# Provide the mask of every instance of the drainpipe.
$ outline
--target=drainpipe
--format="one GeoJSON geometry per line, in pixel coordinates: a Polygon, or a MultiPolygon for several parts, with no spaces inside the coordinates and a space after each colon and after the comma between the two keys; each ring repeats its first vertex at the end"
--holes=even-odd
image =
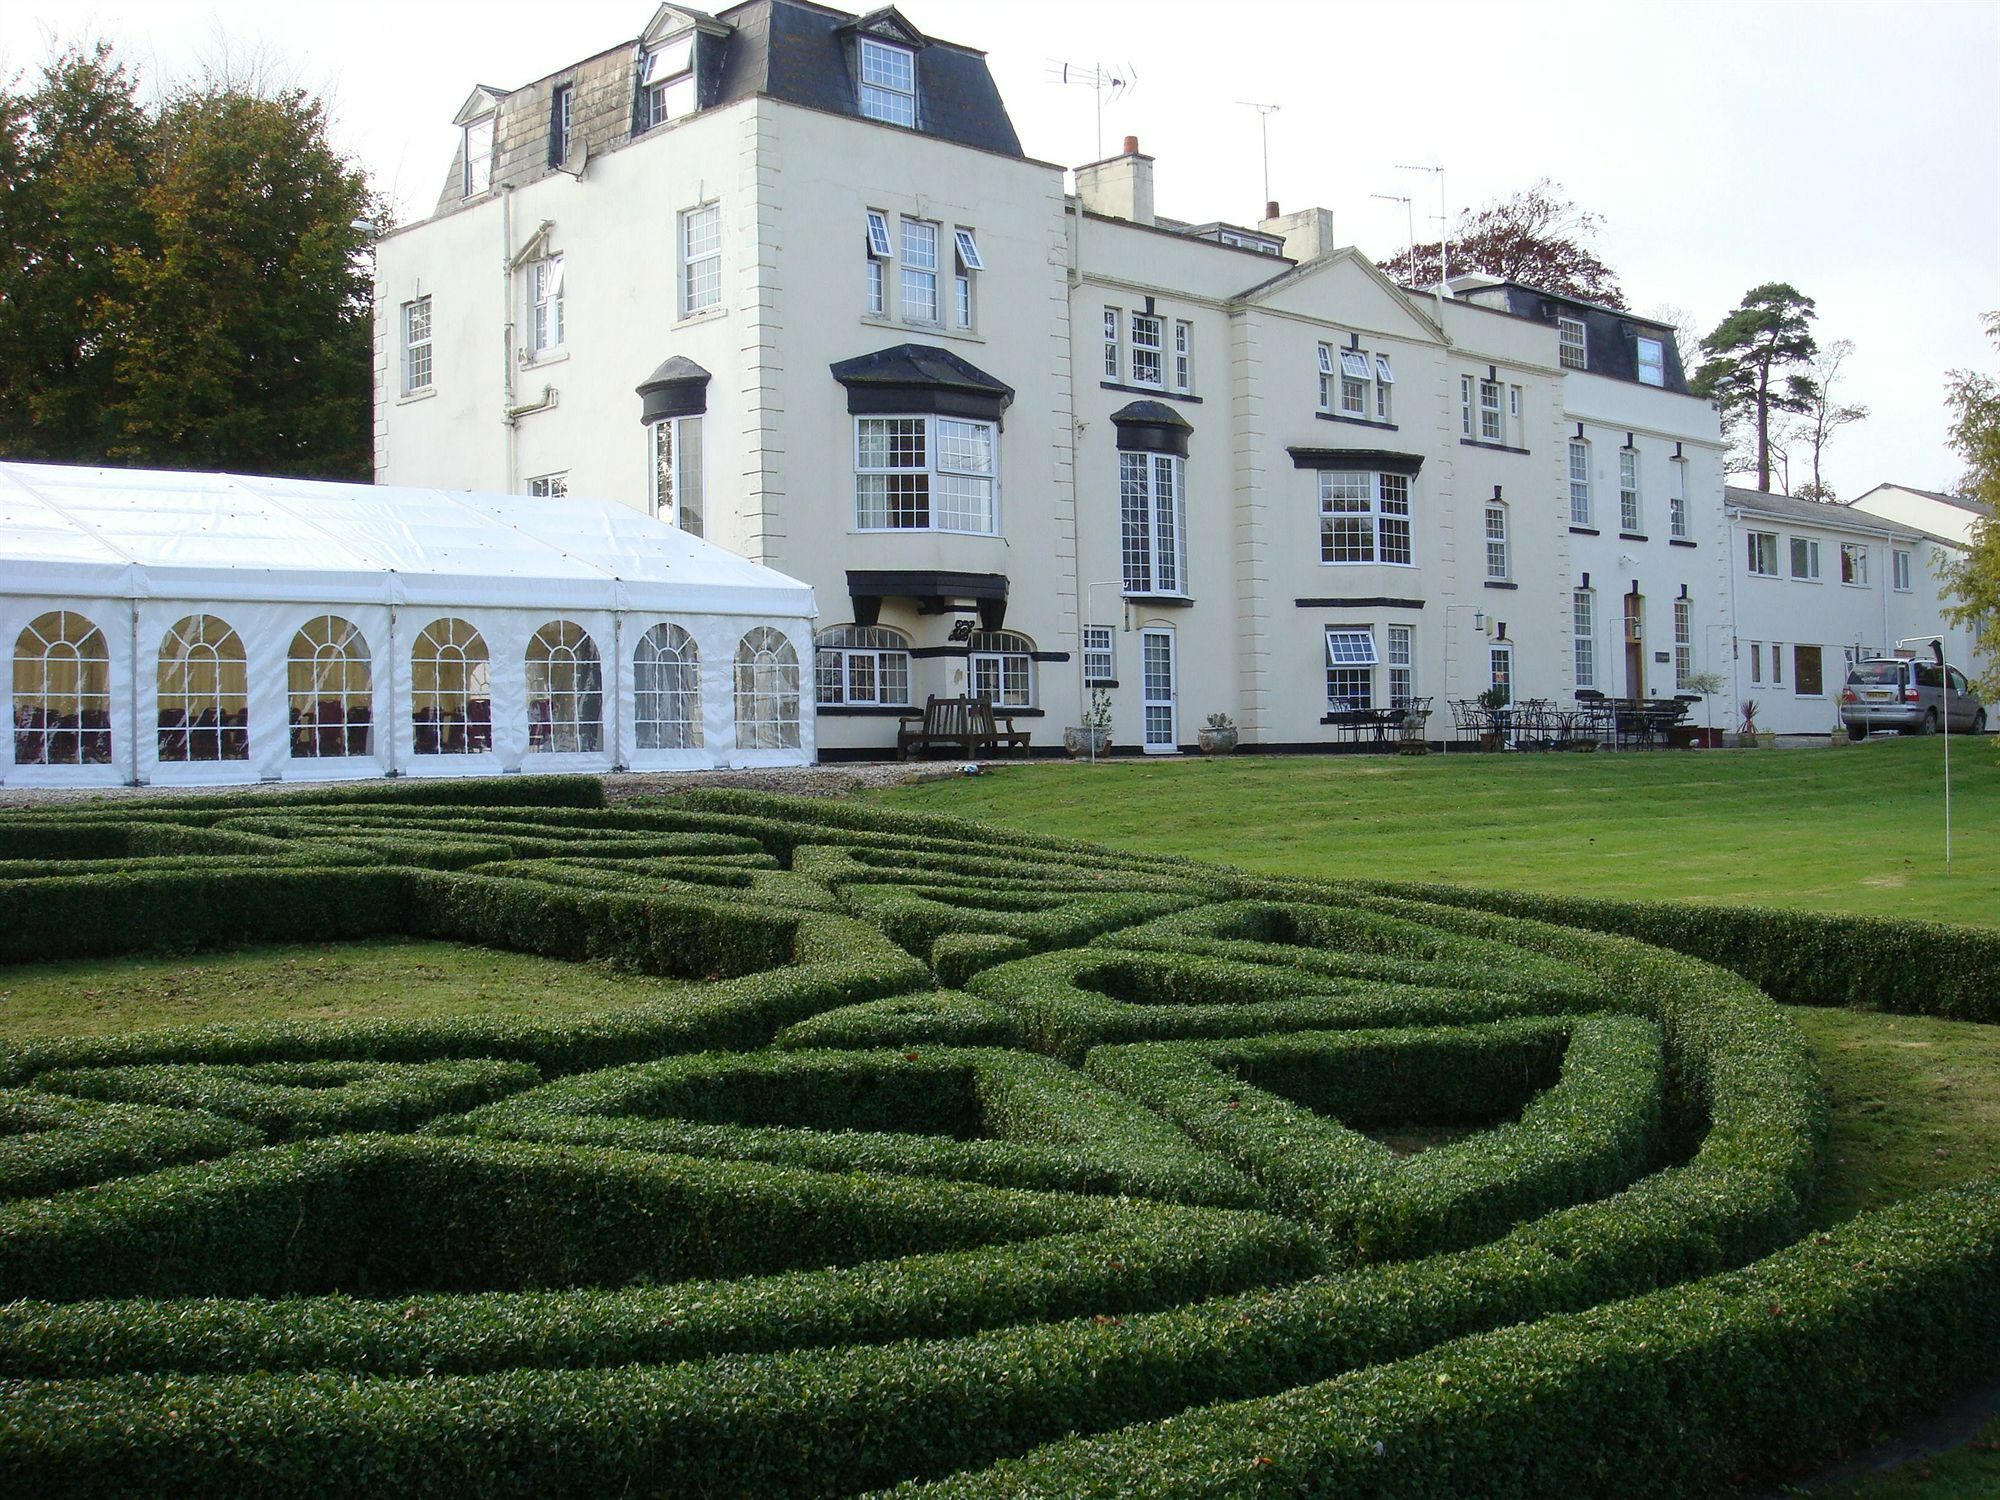
{"type": "Polygon", "coordinates": [[[1735,523],[1741,519],[1741,509],[1725,506],[1726,544],[1726,573],[1729,583],[1729,611],[1732,658],[1730,711],[1733,715],[1742,701],[1742,686],[1740,682],[1740,622],[1737,606],[1734,565],[1734,546],[1737,533],[1735,523]]]}
{"type": "Polygon", "coordinates": [[[513,271],[512,186],[502,186],[501,194],[502,255],[501,259],[502,329],[502,409],[505,432],[505,470],[503,491],[511,495],[518,487],[518,465],[513,359],[516,331],[512,287],[513,271]]]}

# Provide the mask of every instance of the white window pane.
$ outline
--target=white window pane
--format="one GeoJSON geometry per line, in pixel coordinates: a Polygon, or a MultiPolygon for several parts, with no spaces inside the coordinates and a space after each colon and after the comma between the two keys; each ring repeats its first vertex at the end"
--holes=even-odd
{"type": "Polygon", "coordinates": [[[1329,346],[1322,344],[1318,346],[1318,367],[1321,375],[1331,375],[1333,371],[1332,351],[1329,346]]]}
{"type": "Polygon", "coordinates": [[[1366,356],[1359,351],[1350,349],[1340,351],[1341,370],[1344,376],[1354,380],[1367,381],[1370,375],[1369,365],[1366,356]]]}
{"type": "Polygon", "coordinates": [[[1325,633],[1328,665],[1377,665],[1377,655],[1372,631],[1328,628],[1325,633]]]}
{"type": "Polygon", "coordinates": [[[664,42],[647,55],[643,80],[645,86],[651,86],[690,71],[693,65],[694,34],[690,32],[664,42]]]}
{"type": "Polygon", "coordinates": [[[940,418],[937,424],[938,465],[941,469],[971,474],[990,475],[993,471],[993,428],[990,424],[958,421],[940,418]]]}
{"type": "Polygon", "coordinates": [[[868,242],[870,254],[886,259],[892,257],[893,252],[886,214],[870,209],[866,214],[868,242]]]}
{"type": "Polygon", "coordinates": [[[1394,379],[1387,355],[1376,354],[1375,359],[1376,377],[1379,382],[1385,384],[1392,384],[1394,379]]]}
{"type": "Polygon", "coordinates": [[[973,231],[967,228],[958,228],[955,232],[955,240],[960,263],[966,270],[981,271],[985,269],[978,248],[973,231]]]}

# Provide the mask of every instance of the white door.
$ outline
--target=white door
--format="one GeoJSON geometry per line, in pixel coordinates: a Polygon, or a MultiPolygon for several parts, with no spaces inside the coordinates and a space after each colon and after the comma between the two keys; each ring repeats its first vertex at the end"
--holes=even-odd
{"type": "Polygon", "coordinates": [[[1142,702],[1144,721],[1143,749],[1150,754],[1176,753],[1178,747],[1177,698],[1173,630],[1165,628],[1150,628],[1142,631],[1142,702]]]}

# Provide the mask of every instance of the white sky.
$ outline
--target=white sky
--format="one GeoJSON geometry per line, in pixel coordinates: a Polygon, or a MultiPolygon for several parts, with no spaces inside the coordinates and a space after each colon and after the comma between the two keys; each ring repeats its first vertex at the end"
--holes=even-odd
{"type": "MultiPolygon", "coordinates": [[[[1754,284],[1785,279],[1818,301],[1817,337],[1857,344],[1843,396],[1874,412],[1829,448],[1828,478],[1844,498],[1885,480],[1949,489],[1961,467],[1943,443],[1942,374],[1952,367],[1996,368],[2000,356],[1980,335],[1978,315],[2000,306],[2000,0],[1816,3],[1623,0],[1294,0],[906,0],[903,12],[926,33],[985,50],[1027,153],[1069,166],[1098,156],[1092,93],[1055,81],[1056,64],[1104,65],[1138,82],[1102,114],[1107,153],[1131,132],[1155,158],[1159,211],[1181,219],[1256,221],[1263,201],[1257,115],[1237,100],[1279,104],[1269,121],[1271,193],[1287,211],[1317,204],[1333,210],[1338,238],[1386,258],[1408,238],[1404,206],[1370,199],[1373,192],[1414,196],[1419,239],[1433,235],[1437,179],[1396,165],[1442,162],[1452,213],[1550,177],[1606,221],[1597,248],[1639,311],[1684,308],[1705,333],[1754,284]]],[[[0,69],[31,72],[55,41],[107,37],[152,80],[181,78],[216,56],[263,56],[334,104],[338,137],[407,219],[433,203],[455,144],[450,119],[475,82],[514,88],[637,34],[653,13],[648,0],[17,0],[0,12],[0,69]]]]}

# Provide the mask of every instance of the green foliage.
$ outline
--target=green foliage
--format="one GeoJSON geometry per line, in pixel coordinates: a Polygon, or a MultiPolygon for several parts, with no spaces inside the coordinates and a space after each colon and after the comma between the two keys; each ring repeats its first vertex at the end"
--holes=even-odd
{"type": "Polygon", "coordinates": [[[1933,1005],[1970,1005],[1993,948],[1950,930],[1757,921],[1704,909],[1268,878],[851,806],[713,793],[675,804],[605,810],[556,788],[544,803],[221,799],[0,820],[0,934],[24,955],[382,932],[440,936],[687,980],[602,1013],[186,1028],[22,1046],[1,1057],[0,1248],[0,1489],[28,1494],[836,1494],[901,1483],[1085,1493],[1339,1485],[1384,1495],[1597,1489],[1628,1470],[1662,1493],[1705,1493],[1753,1460],[1806,1461],[1988,1357],[2000,1328],[2000,1191],[1991,1184],[1800,1244],[1826,1124],[1815,1060],[1786,1015],[1747,980],[1832,999],[1862,946],[1947,973],[1933,1005]],[[1456,1138],[1402,1159],[1367,1135],[1429,1121],[1456,1138]]]}
{"type": "MultiPolygon", "coordinates": [[[[1614,273],[1590,248],[1602,225],[1601,217],[1564,198],[1561,185],[1545,178],[1512,196],[1460,214],[1449,245],[1448,269],[1454,276],[1474,271],[1566,296],[1622,309],[1627,305],[1614,273]]],[[[1428,287],[1438,282],[1441,263],[1440,242],[1423,243],[1380,263],[1384,274],[1400,282],[1428,287]]]]}
{"type": "MultiPolygon", "coordinates": [[[[2000,524],[1995,518],[2000,516],[2000,382],[1988,373],[1958,369],[1947,376],[1947,406],[1951,414],[1950,442],[1968,466],[1960,487],[1968,496],[1984,504],[1988,513],[1975,522],[1968,551],[1946,568],[1946,579],[1955,598],[1946,615],[1955,623],[1971,628],[1988,668],[1980,683],[1987,702],[2000,701],[2000,524]]],[[[1992,312],[1983,319],[1989,336],[2000,346],[2000,312],[1992,312]]]]}
{"type": "Polygon", "coordinates": [[[1819,392],[1809,369],[1819,348],[1808,327],[1815,315],[1815,302],[1784,282],[1755,286],[1701,343],[1706,358],[1689,384],[1692,393],[1719,401],[1726,425],[1745,419],[1751,421],[1754,445],[1752,466],[1758,476],[1758,490],[1771,490],[1772,414],[1806,412],[1819,392]]]}
{"type": "Polygon", "coordinates": [[[171,89],[157,108],[138,103],[137,80],[106,44],[60,53],[30,93],[0,93],[0,147],[9,187],[0,275],[0,334],[11,354],[0,374],[0,453],[9,457],[366,479],[371,471],[371,288],[366,249],[386,220],[360,169],[330,146],[325,105],[297,89],[261,90],[253,82],[213,77],[171,89]]]}

